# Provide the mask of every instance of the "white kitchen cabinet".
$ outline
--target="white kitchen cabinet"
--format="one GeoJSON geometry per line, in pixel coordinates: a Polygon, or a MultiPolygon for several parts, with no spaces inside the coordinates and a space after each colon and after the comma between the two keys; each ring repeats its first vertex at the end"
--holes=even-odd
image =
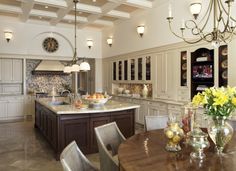
{"type": "Polygon", "coordinates": [[[22,83],[23,71],[23,61],[20,59],[13,59],[12,62],[13,67],[12,70],[12,82],[15,83],[22,83]]]}
{"type": "Polygon", "coordinates": [[[133,99],[132,102],[134,104],[140,105],[140,108],[137,109],[135,118],[135,122],[142,124],[144,124],[144,118],[147,114],[148,116],[147,106],[148,102],[140,99],[141,100],[137,99],[133,99]]]}
{"type": "Polygon", "coordinates": [[[24,102],[21,100],[9,100],[8,105],[7,117],[10,118],[20,117],[24,117],[24,102]]]}
{"type": "Polygon", "coordinates": [[[18,94],[22,94],[22,84],[13,84],[7,83],[9,84],[3,84],[1,85],[2,89],[2,91],[0,91],[2,94],[16,94],[14,95],[18,94]]]}
{"type": "Polygon", "coordinates": [[[1,79],[1,83],[22,83],[23,81],[23,60],[21,59],[1,59],[1,68],[0,66],[1,71],[0,75],[1,79]]]}
{"type": "Polygon", "coordinates": [[[171,52],[166,52],[160,53],[156,55],[157,59],[157,63],[156,64],[157,68],[157,72],[156,77],[157,82],[156,87],[157,85],[156,92],[154,92],[154,97],[165,99],[177,100],[176,99],[176,87],[178,86],[174,86],[172,85],[177,85],[177,78],[178,74],[177,70],[178,68],[176,64],[178,59],[177,56],[177,52],[175,51],[169,51],[171,52]]]}
{"type": "Polygon", "coordinates": [[[2,59],[1,66],[2,64],[1,71],[2,83],[10,83],[12,82],[13,70],[12,59],[2,59]]]}
{"type": "Polygon", "coordinates": [[[3,119],[7,118],[7,103],[8,105],[7,101],[2,101],[1,99],[0,104],[0,120],[3,119]]]}
{"type": "Polygon", "coordinates": [[[154,102],[150,101],[148,104],[148,115],[151,116],[159,116],[168,115],[167,106],[167,104],[166,103],[158,102],[154,102]]]}

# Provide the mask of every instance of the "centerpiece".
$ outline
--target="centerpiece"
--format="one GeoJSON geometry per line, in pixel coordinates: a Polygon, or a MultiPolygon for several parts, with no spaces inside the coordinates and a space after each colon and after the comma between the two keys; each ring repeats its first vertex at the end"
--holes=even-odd
{"type": "Polygon", "coordinates": [[[227,123],[227,119],[231,116],[236,107],[236,89],[228,86],[227,88],[221,87],[222,88],[217,88],[213,87],[205,89],[202,93],[198,93],[198,94],[194,96],[192,102],[194,106],[203,106],[205,109],[205,114],[206,114],[212,118],[212,122],[209,124],[208,129],[208,133],[210,137],[214,143],[216,147],[217,153],[220,154],[222,153],[225,146],[231,139],[233,134],[233,129],[231,125],[227,123]]]}

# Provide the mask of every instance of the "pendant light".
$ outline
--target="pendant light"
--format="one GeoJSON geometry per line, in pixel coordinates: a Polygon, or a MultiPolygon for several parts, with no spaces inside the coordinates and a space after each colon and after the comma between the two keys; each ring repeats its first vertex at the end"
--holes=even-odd
{"type": "Polygon", "coordinates": [[[90,66],[88,62],[83,61],[81,64],[83,64],[81,70],[79,65],[78,63],[77,63],[79,59],[77,56],[77,31],[76,33],[77,29],[76,27],[77,25],[77,6],[78,0],[73,0],[73,1],[75,5],[75,18],[74,25],[75,37],[74,35],[75,40],[74,45],[75,45],[74,49],[74,53],[72,61],[71,61],[69,66],[65,66],[64,68],[64,72],[67,73],[75,72],[79,72],[80,70],[86,71],[90,70],[90,66]]]}

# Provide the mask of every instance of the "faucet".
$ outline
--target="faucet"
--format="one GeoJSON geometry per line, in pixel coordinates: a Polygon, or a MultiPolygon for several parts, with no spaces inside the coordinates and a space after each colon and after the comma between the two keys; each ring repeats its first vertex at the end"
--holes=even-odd
{"type": "Polygon", "coordinates": [[[71,105],[72,101],[72,95],[70,91],[68,90],[63,90],[61,93],[61,97],[63,94],[63,93],[67,92],[68,93],[67,98],[69,98],[69,102],[71,105]]]}

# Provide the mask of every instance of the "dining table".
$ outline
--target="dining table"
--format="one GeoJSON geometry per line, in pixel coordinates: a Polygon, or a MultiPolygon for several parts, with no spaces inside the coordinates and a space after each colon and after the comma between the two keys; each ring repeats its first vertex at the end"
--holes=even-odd
{"type": "Polygon", "coordinates": [[[170,152],[165,149],[167,143],[167,139],[164,134],[163,128],[158,130],[147,131],[137,134],[136,134],[122,142],[118,150],[119,167],[120,171],[236,171],[236,131],[234,134],[230,142],[226,146],[222,154],[218,154],[216,153],[214,144],[208,136],[210,147],[204,150],[206,157],[202,160],[190,158],[190,154],[193,150],[188,144],[183,141],[181,143],[181,150],[177,152],[170,152]]]}

